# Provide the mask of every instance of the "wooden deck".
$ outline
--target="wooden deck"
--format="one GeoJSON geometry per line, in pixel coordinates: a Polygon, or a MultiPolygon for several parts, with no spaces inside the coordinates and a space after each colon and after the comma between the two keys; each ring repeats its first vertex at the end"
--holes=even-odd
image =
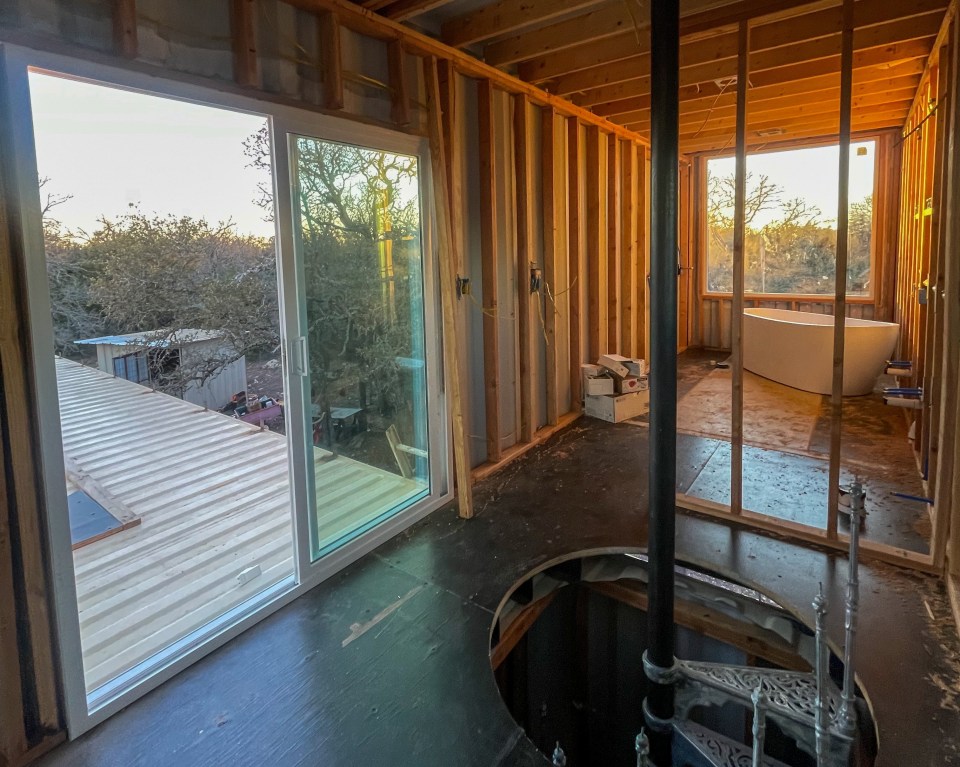
{"type": "MultiPolygon", "coordinates": [[[[108,510],[137,514],[142,524],[77,549],[74,555],[86,687],[91,691],[294,572],[287,445],[285,437],[63,359],[56,360],[64,452],[71,474],[67,486],[76,485],[76,472],[108,510]],[[261,572],[240,583],[239,575],[258,566],[261,572]]],[[[320,461],[330,454],[317,450],[316,483],[320,532],[363,524],[423,490],[424,485],[344,457],[320,461]]]]}

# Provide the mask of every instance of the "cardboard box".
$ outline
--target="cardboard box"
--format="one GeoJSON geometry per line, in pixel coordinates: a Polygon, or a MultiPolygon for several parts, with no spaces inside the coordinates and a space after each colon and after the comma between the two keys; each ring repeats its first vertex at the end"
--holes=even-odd
{"type": "Polygon", "coordinates": [[[585,396],[609,395],[614,393],[614,379],[606,375],[601,377],[585,377],[583,384],[583,392],[585,396]]]}
{"type": "Polygon", "coordinates": [[[645,360],[641,359],[632,359],[625,363],[624,363],[632,376],[641,377],[647,375],[647,370],[645,360]]]}
{"type": "Polygon", "coordinates": [[[614,395],[590,396],[585,398],[585,415],[611,422],[618,422],[645,414],[649,407],[649,391],[637,391],[626,394],[614,395]]]}
{"type": "Polygon", "coordinates": [[[640,379],[635,376],[626,376],[628,377],[615,379],[615,391],[618,395],[641,390],[640,379]]]}
{"type": "Polygon", "coordinates": [[[599,365],[608,370],[618,377],[622,378],[629,375],[629,370],[624,363],[630,361],[630,359],[617,354],[605,354],[600,357],[598,361],[599,365]]]}

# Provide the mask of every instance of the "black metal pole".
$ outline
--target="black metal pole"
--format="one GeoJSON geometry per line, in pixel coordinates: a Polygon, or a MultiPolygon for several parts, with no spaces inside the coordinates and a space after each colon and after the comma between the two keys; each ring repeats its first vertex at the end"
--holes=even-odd
{"type": "MultiPolygon", "coordinates": [[[[678,279],[678,176],[679,0],[660,0],[651,6],[651,218],[650,338],[649,566],[647,663],[657,670],[666,671],[673,667],[675,650],[674,597],[676,452],[677,299],[678,279]]],[[[650,725],[673,718],[673,692],[671,684],[654,684],[647,701],[647,713],[650,725]]],[[[656,764],[669,764],[670,738],[662,737],[652,742],[656,764]]]]}

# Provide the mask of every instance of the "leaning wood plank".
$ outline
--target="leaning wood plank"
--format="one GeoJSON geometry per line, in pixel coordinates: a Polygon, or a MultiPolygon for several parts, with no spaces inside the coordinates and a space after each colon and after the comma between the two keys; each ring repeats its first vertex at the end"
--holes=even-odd
{"type": "Polygon", "coordinates": [[[136,0],[113,0],[112,6],[113,39],[115,52],[124,58],[135,59],[139,54],[136,0]]]}
{"type": "Polygon", "coordinates": [[[462,518],[473,517],[473,503],[470,456],[465,430],[462,394],[464,379],[459,351],[459,340],[464,335],[460,332],[455,303],[456,265],[459,261],[459,240],[452,228],[450,216],[451,202],[447,187],[447,161],[443,139],[439,82],[436,59],[432,57],[424,61],[424,76],[428,110],[428,126],[434,194],[434,213],[437,224],[440,268],[440,289],[442,309],[445,381],[450,394],[450,412],[459,513],[462,518]]]}
{"type": "Polygon", "coordinates": [[[746,152],[747,100],[749,75],[748,64],[750,38],[749,21],[740,21],[738,30],[737,121],[736,128],[735,193],[733,259],[733,294],[731,328],[732,386],[731,456],[731,512],[738,516],[743,510],[742,482],[743,460],[743,366],[742,343],[744,299],[746,152]]]}
{"type": "Polygon", "coordinates": [[[631,142],[621,141],[621,160],[620,225],[620,271],[619,275],[620,291],[620,340],[619,345],[620,353],[630,357],[636,353],[634,314],[634,304],[636,271],[635,266],[637,257],[636,236],[635,180],[636,146],[631,142]]]}
{"type": "Polygon", "coordinates": [[[499,461],[501,453],[500,432],[499,307],[498,294],[499,232],[496,211],[498,187],[495,167],[496,141],[494,125],[494,85],[488,80],[480,80],[477,85],[478,111],[478,133],[480,188],[480,215],[483,309],[483,349],[487,461],[499,461]]]}
{"type": "Polygon", "coordinates": [[[543,238],[544,280],[545,288],[537,299],[543,301],[546,364],[545,369],[546,413],[548,425],[556,425],[559,413],[558,388],[557,309],[552,298],[558,293],[557,278],[558,221],[557,200],[557,172],[555,130],[555,111],[551,108],[544,108],[541,114],[541,154],[542,188],[541,195],[543,238]]]}
{"type": "MultiPolygon", "coordinates": [[[[520,442],[531,442],[535,428],[533,409],[534,396],[532,371],[533,355],[533,339],[531,321],[530,269],[535,260],[533,250],[533,234],[532,195],[530,173],[529,106],[526,96],[517,96],[514,100],[514,118],[513,129],[516,188],[517,268],[516,280],[518,299],[518,318],[517,327],[520,391],[520,442]]],[[[539,293],[536,300],[540,300],[539,293]]]]}
{"type": "Polygon", "coordinates": [[[339,110],[344,108],[344,97],[341,40],[340,24],[338,15],[330,11],[318,14],[319,56],[319,62],[323,85],[323,107],[332,110],[339,110]]]}
{"type": "Polygon", "coordinates": [[[56,675],[57,664],[53,649],[53,631],[50,610],[50,594],[46,563],[47,541],[45,533],[39,436],[39,408],[32,382],[29,330],[23,319],[27,316],[25,275],[26,254],[19,210],[19,194],[10,185],[10,180],[17,178],[14,168],[14,148],[11,101],[5,64],[0,56],[0,308],[0,360],[2,364],[2,383],[3,431],[10,454],[6,463],[8,473],[5,505],[15,515],[19,564],[14,576],[22,588],[21,594],[25,603],[18,604],[18,615],[28,628],[27,642],[21,641],[21,651],[30,658],[30,678],[22,681],[35,697],[36,731],[51,733],[62,729],[56,675]]]}
{"type": "MultiPolygon", "coordinates": [[[[28,746],[24,726],[22,699],[19,693],[21,686],[21,668],[17,638],[17,615],[15,599],[9,597],[16,592],[13,568],[13,548],[9,515],[16,507],[11,501],[5,469],[0,472],[0,498],[4,499],[0,513],[0,594],[6,595],[0,602],[0,689],[4,690],[3,704],[0,708],[0,764],[15,764],[27,750],[28,746]]],[[[3,439],[0,447],[1,467],[7,467],[12,449],[8,439],[3,439]]],[[[5,372],[3,368],[4,359],[0,356],[0,386],[2,386],[5,372]]],[[[2,435],[7,435],[7,424],[2,422],[2,435]]],[[[5,313],[11,309],[8,304],[3,303],[5,313]]],[[[6,282],[5,271],[0,277],[0,281],[6,282]]]]}
{"type": "Polygon", "coordinates": [[[601,324],[601,233],[602,221],[601,202],[600,131],[591,125],[587,130],[586,141],[586,200],[587,216],[586,233],[587,313],[588,359],[592,364],[598,359],[605,344],[605,338],[601,324]]]}
{"type": "Polygon", "coordinates": [[[393,122],[400,127],[405,127],[410,124],[409,97],[408,93],[404,50],[402,44],[398,39],[387,43],[389,81],[391,92],[391,117],[393,122]]]}
{"type": "Polygon", "coordinates": [[[572,409],[579,411],[582,407],[582,379],[581,374],[583,334],[582,311],[582,286],[585,281],[582,277],[580,212],[581,204],[581,156],[580,123],[575,117],[565,120],[567,128],[567,149],[568,231],[567,242],[568,246],[569,346],[572,409]]]}
{"type": "Polygon", "coordinates": [[[844,346],[848,252],[849,188],[849,162],[851,127],[851,106],[853,47],[853,0],[844,0],[843,5],[839,139],[839,172],[834,317],[833,372],[831,403],[829,484],[828,489],[827,532],[828,538],[837,538],[837,533],[841,446],[844,346]]]}
{"type": "Polygon", "coordinates": [[[261,82],[256,37],[256,22],[257,0],[230,0],[230,21],[234,80],[240,85],[259,89],[261,82]]]}
{"type": "Polygon", "coordinates": [[[606,259],[607,275],[606,279],[607,289],[607,337],[606,346],[609,351],[622,354],[627,350],[621,350],[619,342],[619,295],[621,248],[621,237],[620,202],[621,190],[620,143],[618,137],[610,133],[607,137],[606,211],[607,223],[607,248],[606,259]]]}
{"type": "Polygon", "coordinates": [[[533,103],[542,106],[554,106],[560,114],[577,117],[585,123],[601,127],[606,131],[647,144],[647,140],[638,134],[597,116],[588,110],[575,105],[569,101],[523,81],[496,68],[482,62],[470,54],[458,50],[400,23],[382,17],[347,0],[283,0],[289,5],[314,13],[325,11],[335,12],[343,25],[354,31],[379,40],[401,39],[409,52],[425,57],[432,56],[452,61],[460,73],[466,76],[489,80],[492,84],[509,93],[527,95],[533,103]]]}

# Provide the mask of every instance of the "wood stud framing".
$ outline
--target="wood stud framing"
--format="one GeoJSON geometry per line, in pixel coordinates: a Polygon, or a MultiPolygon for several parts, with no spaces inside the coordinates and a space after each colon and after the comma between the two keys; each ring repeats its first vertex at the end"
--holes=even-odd
{"type": "Polygon", "coordinates": [[[607,289],[607,336],[606,347],[609,351],[621,354],[619,324],[621,319],[618,305],[619,295],[621,248],[620,232],[622,227],[620,219],[621,173],[620,148],[617,136],[609,135],[607,139],[606,206],[605,216],[607,225],[606,283],[607,289]]]}
{"type": "Polygon", "coordinates": [[[334,13],[329,11],[318,14],[318,30],[320,54],[320,66],[323,85],[323,106],[330,110],[341,110],[344,106],[344,98],[341,41],[340,26],[338,16],[334,13]]]}
{"type": "Polygon", "coordinates": [[[494,86],[489,80],[482,80],[477,82],[480,189],[480,219],[483,305],[483,351],[487,460],[491,462],[499,462],[501,455],[500,432],[500,417],[499,298],[498,271],[499,259],[497,210],[496,141],[494,122],[494,86]]]}
{"type": "Polygon", "coordinates": [[[407,83],[405,53],[402,44],[398,39],[387,43],[389,80],[391,95],[391,119],[397,126],[404,127],[409,125],[411,121],[409,106],[409,97],[407,83]]]}
{"type": "MultiPolygon", "coordinates": [[[[541,197],[543,229],[543,279],[545,287],[538,296],[543,311],[545,352],[545,388],[547,425],[553,426],[558,422],[560,407],[558,399],[559,369],[557,324],[558,314],[552,297],[558,293],[557,278],[558,250],[560,246],[558,227],[560,219],[558,204],[558,194],[560,183],[558,176],[556,136],[556,114],[552,108],[544,108],[541,112],[541,150],[542,190],[541,197]]],[[[523,292],[523,283],[518,283],[519,289],[523,292]]]]}
{"type": "MultiPolygon", "coordinates": [[[[121,56],[128,59],[134,59],[138,56],[139,50],[136,0],[113,0],[112,14],[114,47],[115,51],[121,56]]],[[[231,14],[233,9],[231,5],[231,14]]]]}
{"type": "Polygon", "coordinates": [[[233,55],[234,79],[240,85],[253,88],[260,88],[261,81],[257,51],[256,28],[257,0],[230,0],[230,20],[233,55]]]}
{"type": "Polygon", "coordinates": [[[588,126],[586,134],[586,165],[585,169],[586,185],[585,197],[586,203],[586,267],[587,289],[587,347],[589,360],[595,362],[601,353],[605,352],[606,336],[601,325],[602,280],[605,273],[601,270],[601,257],[602,229],[604,222],[601,176],[600,147],[601,135],[595,126],[588,126]]]}
{"type": "Polygon", "coordinates": [[[848,251],[849,187],[849,166],[851,131],[851,101],[853,69],[854,0],[844,0],[842,8],[842,24],[841,83],[840,92],[838,200],[834,312],[833,369],[831,404],[830,459],[828,486],[827,532],[829,538],[837,538],[841,449],[843,380],[848,251]]]}
{"type": "MultiPolygon", "coordinates": [[[[519,442],[530,442],[533,438],[536,423],[533,411],[535,399],[532,370],[533,360],[533,340],[531,318],[530,267],[535,261],[532,229],[533,223],[532,193],[530,173],[529,103],[525,96],[519,96],[514,99],[514,151],[516,190],[517,268],[516,278],[518,306],[517,336],[518,342],[520,432],[519,442]]],[[[554,344],[548,331],[548,351],[554,344]]]]}
{"type": "Polygon", "coordinates": [[[431,58],[425,62],[424,75],[428,105],[428,121],[439,251],[441,308],[443,317],[444,361],[446,387],[450,396],[450,413],[459,514],[463,518],[473,517],[473,504],[470,454],[466,434],[462,392],[465,382],[457,340],[463,336],[456,310],[454,293],[459,240],[450,212],[453,208],[446,171],[448,163],[444,141],[439,77],[436,60],[431,58]]]}
{"type": "Polygon", "coordinates": [[[567,119],[567,145],[568,233],[567,235],[568,253],[570,336],[570,373],[573,407],[577,410],[581,409],[582,395],[582,380],[581,376],[583,319],[582,304],[583,287],[581,249],[581,154],[582,148],[580,123],[575,119],[567,119]]]}
{"type": "Polygon", "coordinates": [[[739,54],[738,62],[737,89],[736,155],[733,260],[732,334],[731,341],[732,358],[731,489],[731,512],[738,516],[743,510],[742,484],[743,464],[743,367],[742,342],[744,295],[746,154],[747,107],[749,74],[750,30],[748,21],[741,21],[738,28],[739,54]]]}

